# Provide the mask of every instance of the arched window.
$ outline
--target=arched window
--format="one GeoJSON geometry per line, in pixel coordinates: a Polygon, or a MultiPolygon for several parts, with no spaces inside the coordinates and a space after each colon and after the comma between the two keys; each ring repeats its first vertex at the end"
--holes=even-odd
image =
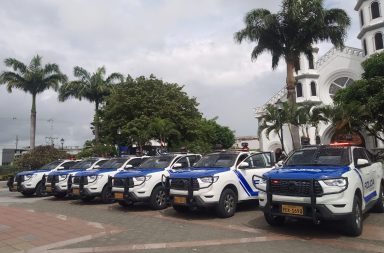
{"type": "Polygon", "coordinates": [[[360,13],[360,18],[361,26],[364,26],[364,21],[363,10],[360,10],[359,15],[360,13]]]}
{"type": "Polygon", "coordinates": [[[367,54],[368,56],[367,47],[366,41],[364,38],[363,43],[363,47],[365,57],[367,54]]]}
{"type": "Polygon", "coordinates": [[[376,18],[380,17],[380,12],[379,3],[376,1],[375,1],[371,3],[371,13],[372,19],[376,19],[376,18]]]}
{"type": "Polygon", "coordinates": [[[353,83],[353,80],[351,78],[347,77],[342,77],[337,79],[332,82],[329,88],[329,93],[332,98],[333,98],[337,91],[343,88],[347,87],[353,83]]]}
{"type": "Polygon", "coordinates": [[[375,49],[378,50],[383,49],[383,34],[379,32],[377,33],[376,33],[374,37],[375,45],[375,49]]]}
{"type": "Polygon", "coordinates": [[[313,58],[311,59],[309,59],[309,69],[314,69],[314,62],[313,58]]]}
{"type": "Polygon", "coordinates": [[[316,83],[315,82],[311,82],[311,96],[317,96],[316,87],[316,83]]]}
{"type": "Polygon", "coordinates": [[[301,83],[297,83],[296,87],[297,97],[303,97],[302,83],[301,85],[301,83]]]}

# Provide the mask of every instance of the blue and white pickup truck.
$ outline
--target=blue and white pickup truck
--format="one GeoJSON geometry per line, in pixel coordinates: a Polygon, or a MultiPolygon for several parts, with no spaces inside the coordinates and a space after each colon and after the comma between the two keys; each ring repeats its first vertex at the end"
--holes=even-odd
{"type": "Polygon", "coordinates": [[[191,207],[198,207],[215,206],[219,217],[225,218],[233,216],[236,210],[237,203],[242,201],[258,199],[258,191],[254,186],[252,181],[253,175],[260,175],[272,169],[275,163],[274,153],[270,152],[252,154],[247,152],[235,151],[207,154],[191,168],[184,170],[171,171],[169,178],[167,180],[166,184],[170,189],[170,195],[174,210],[181,212],[187,211],[191,207]]]}
{"type": "Polygon", "coordinates": [[[383,190],[384,184],[383,167],[380,162],[375,162],[367,150],[356,146],[344,146],[328,145],[326,146],[309,147],[298,150],[291,154],[281,167],[266,173],[260,178],[257,187],[260,191],[259,200],[260,205],[263,209],[266,221],[271,225],[282,225],[287,217],[293,217],[299,219],[312,219],[316,224],[323,220],[343,220],[346,234],[356,237],[362,233],[363,225],[362,221],[364,213],[370,210],[382,213],[384,209],[383,190]]]}
{"type": "Polygon", "coordinates": [[[103,164],[109,160],[105,158],[92,157],[84,160],[74,165],[67,170],[59,170],[51,172],[46,176],[45,185],[45,189],[48,194],[52,193],[55,197],[60,198],[65,197],[70,189],[72,180],[71,179],[76,173],[88,170],[97,169],[103,164]]]}
{"type": "Polygon", "coordinates": [[[33,170],[25,171],[17,173],[14,177],[9,179],[8,186],[10,191],[17,191],[21,193],[25,196],[31,196],[34,194],[39,197],[44,196],[47,194],[45,190],[44,183],[44,176],[50,173],[50,172],[69,169],[69,168],[74,165],[79,161],[67,160],[58,160],[45,165],[37,170],[33,170]]]}
{"type": "Polygon", "coordinates": [[[140,165],[131,170],[117,173],[112,179],[112,192],[114,193],[114,197],[121,206],[127,206],[132,204],[135,202],[148,202],[153,209],[158,210],[166,208],[168,203],[168,195],[162,183],[162,178],[169,176],[169,170],[176,170],[190,167],[202,157],[198,154],[163,154],[165,155],[155,156],[148,159],[140,165]]]}
{"type": "Polygon", "coordinates": [[[86,202],[90,201],[96,197],[100,197],[103,203],[110,203],[113,201],[112,197],[111,188],[108,183],[109,177],[113,177],[117,173],[126,169],[131,169],[137,166],[143,162],[147,157],[128,156],[123,158],[113,158],[108,161],[102,165],[97,169],[86,171],[76,173],[72,178],[71,187],[71,194],[75,197],[79,197],[82,201],[86,202]]]}

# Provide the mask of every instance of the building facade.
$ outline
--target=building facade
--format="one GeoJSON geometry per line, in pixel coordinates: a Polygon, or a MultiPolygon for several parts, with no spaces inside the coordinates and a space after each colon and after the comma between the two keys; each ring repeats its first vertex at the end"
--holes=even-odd
{"type": "MultiPolygon", "coordinates": [[[[381,52],[384,47],[383,39],[384,31],[384,0],[358,0],[355,9],[359,14],[361,30],[357,36],[361,41],[362,49],[354,48],[347,46],[341,50],[334,48],[330,50],[324,55],[319,57],[317,48],[313,53],[313,62],[309,62],[307,58],[303,55],[300,60],[300,68],[297,72],[296,77],[296,100],[298,104],[308,101],[314,102],[320,105],[329,105],[333,103],[333,97],[336,92],[352,84],[354,80],[359,80],[363,71],[361,64],[366,58],[375,53],[381,52]]],[[[326,144],[349,141],[372,150],[384,147],[383,143],[365,132],[353,133],[346,133],[329,124],[320,124],[316,132],[313,126],[309,132],[309,144],[326,144]]],[[[281,148],[281,143],[276,133],[271,133],[268,139],[264,131],[258,131],[260,145],[260,149],[266,151],[281,148]]],[[[276,104],[277,100],[286,101],[287,94],[285,86],[263,106],[255,108],[255,115],[260,125],[265,109],[268,104],[276,104]]],[[[292,150],[292,142],[288,127],[283,125],[284,148],[287,153],[292,150]]]]}

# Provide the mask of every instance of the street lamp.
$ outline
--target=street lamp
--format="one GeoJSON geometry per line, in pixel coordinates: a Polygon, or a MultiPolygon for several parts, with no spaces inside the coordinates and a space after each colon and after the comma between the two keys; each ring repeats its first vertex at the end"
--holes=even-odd
{"type": "Polygon", "coordinates": [[[279,99],[278,99],[275,104],[278,111],[278,115],[280,127],[280,133],[281,131],[280,139],[282,147],[282,152],[284,152],[284,147],[283,130],[283,121],[282,123],[283,117],[282,117],[283,115],[284,105],[282,101],[279,99]]]}
{"type": "Polygon", "coordinates": [[[63,150],[64,139],[62,137],[60,141],[61,145],[61,149],[63,150]]]}

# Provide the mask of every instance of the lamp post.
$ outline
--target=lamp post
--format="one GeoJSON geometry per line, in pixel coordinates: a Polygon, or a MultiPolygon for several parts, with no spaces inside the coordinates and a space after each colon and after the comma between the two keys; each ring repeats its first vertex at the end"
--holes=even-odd
{"type": "Polygon", "coordinates": [[[62,137],[60,141],[61,145],[61,149],[63,150],[64,139],[62,137]]]}
{"type": "Polygon", "coordinates": [[[280,130],[281,134],[280,135],[280,139],[282,147],[282,152],[284,152],[284,147],[283,130],[283,121],[282,123],[283,118],[282,116],[284,107],[283,104],[283,103],[279,98],[275,104],[278,111],[278,118],[280,126],[280,130]]]}
{"type": "Polygon", "coordinates": [[[120,145],[119,147],[120,142],[121,130],[120,126],[117,130],[117,136],[118,134],[117,141],[118,152],[118,156],[119,158],[121,154],[120,153],[120,145]]]}

